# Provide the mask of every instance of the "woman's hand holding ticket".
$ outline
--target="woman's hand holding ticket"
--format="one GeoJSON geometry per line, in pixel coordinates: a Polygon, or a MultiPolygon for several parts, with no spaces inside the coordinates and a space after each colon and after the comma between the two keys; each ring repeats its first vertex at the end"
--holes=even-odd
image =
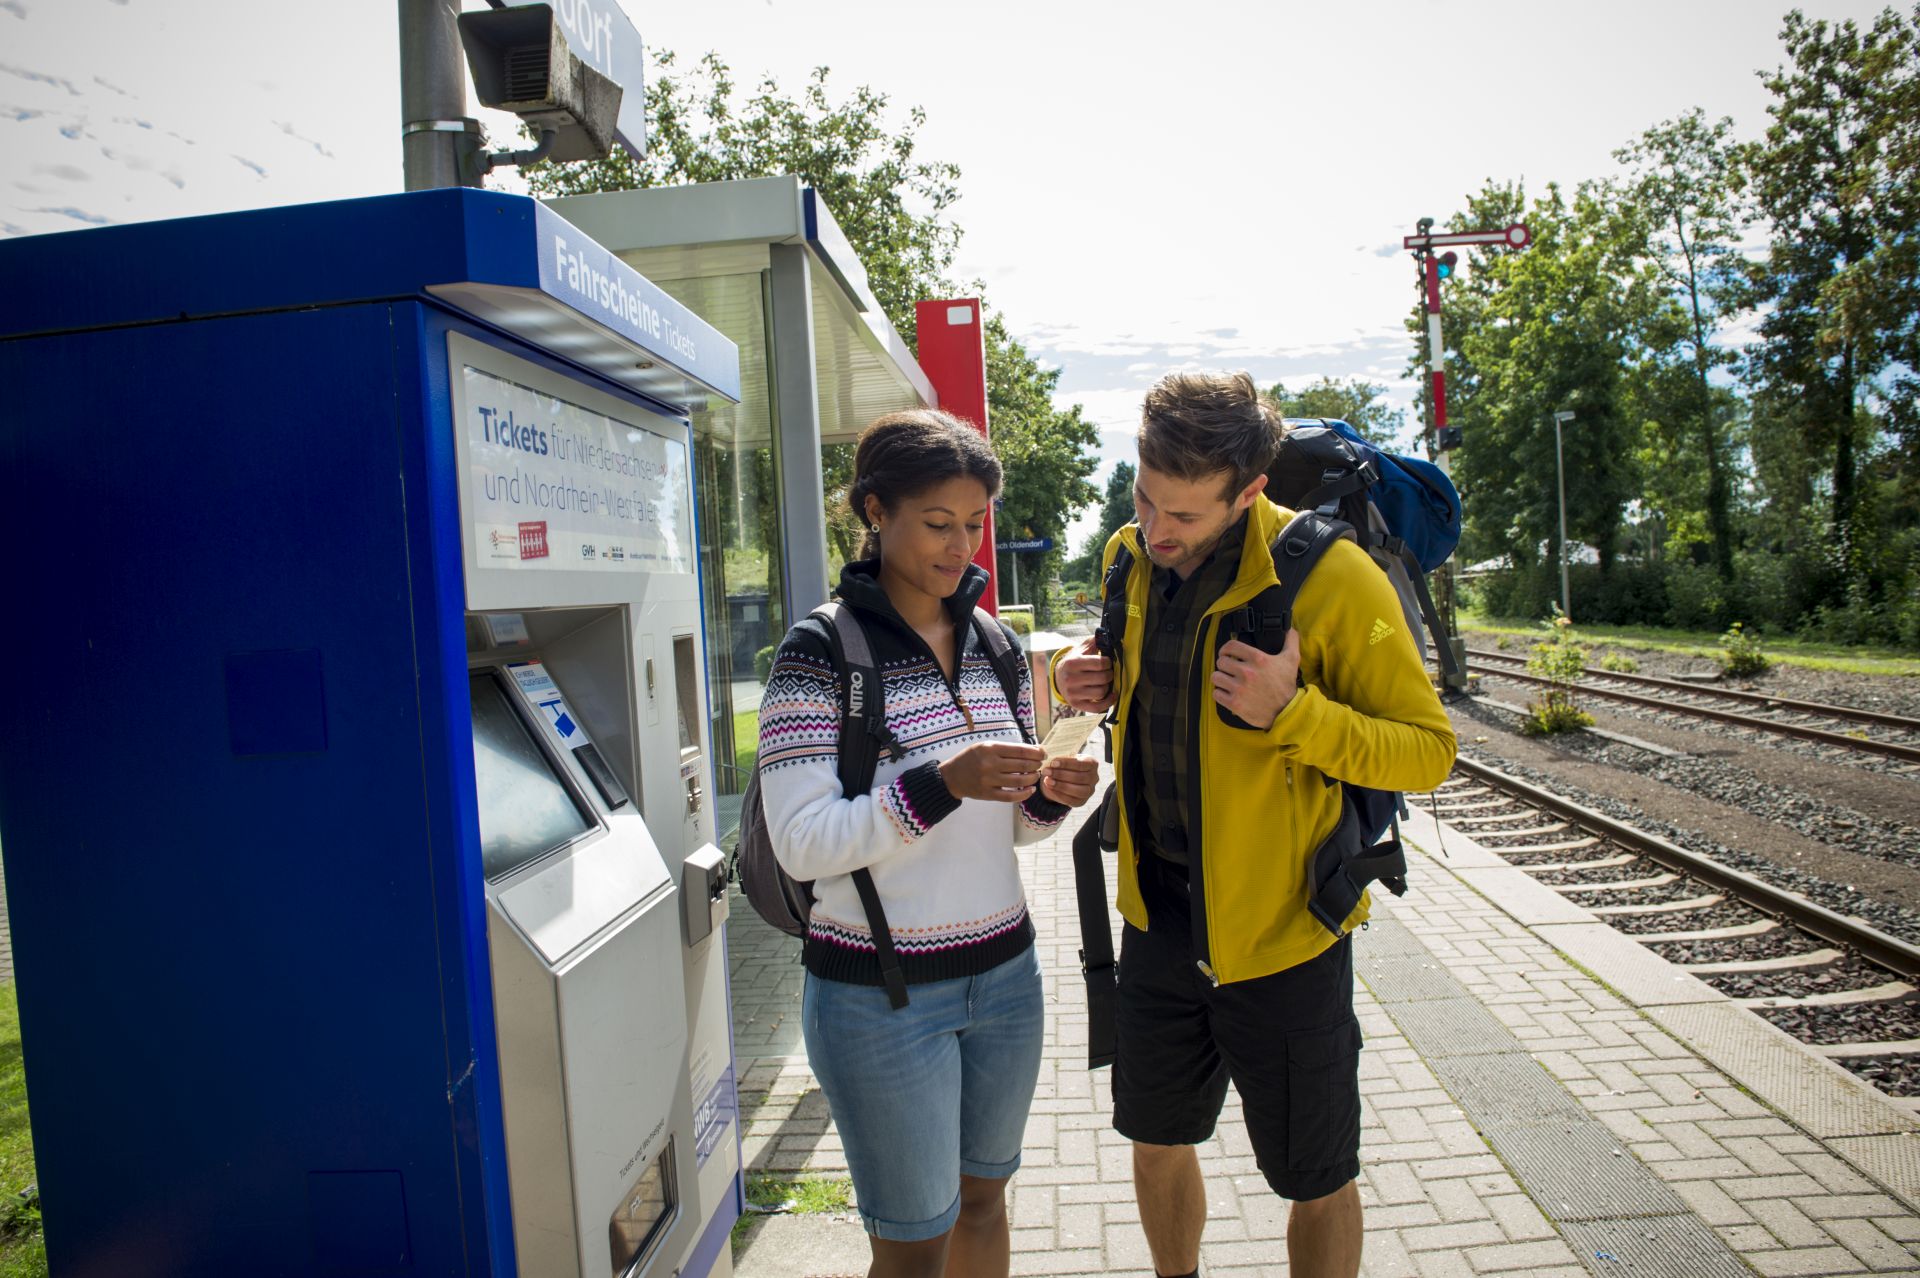
{"type": "Polygon", "coordinates": [[[961,799],[977,799],[1018,803],[1031,796],[1040,782],[1044,752],[1039,746],[995,741],[974,743],[938,765],[941,777],[950,793],[961,799]]]}

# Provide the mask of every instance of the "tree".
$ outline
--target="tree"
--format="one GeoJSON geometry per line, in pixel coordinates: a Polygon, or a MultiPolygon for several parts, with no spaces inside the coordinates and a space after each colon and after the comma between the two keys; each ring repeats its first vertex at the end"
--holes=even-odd
{"type": "Polygon", "coordinates": [[[1862,391],[1890,358],[1890,344],[1873,336],[1889,302],[1903,293],[1881,268],[1905,255],[1893,241],[1911,242],[1916,228],[1897,222],[1914,209],[1911,189],[1901,196],[1888,168],[1888,141],[1911,136],[1912,124],[1888,116],[1911,104],[1913,31],[1891,8],[1865,34],[1850,20],[1833,25],[1790,11],[1781,32],[1790,64],[1761,75],[1775,100],[1767,107],[1772,122],[1751,160],[1758,206],[1773,228],[1766,260],[1752,271],[1746,301],[1765,310],[1749,368],[1765,407],[1829,456],[1829,529],[1844,558],[1852,537],[1858,456],[1868,425],[1860,412],[1862,391]]]}
{"type": "MultiPolygon", "coordinates": [[[[1630,169],[1626,197],[1637,203],[1648,235],[1644,249],[1686,311],[1687,325],[1683,342],[1693,375],[1687,395],[1675,405],[1691,424],[1694,443],[1704,471],[1705,532],[1711,561],[1724,581],[1734,578],[1731,490],[1724,425],[1717,417],[1711,370],[1734,363],[1735,356],[1712,341],[1737,307],[1737,240],[1746,220],[1739,200],[1745,180],[1729,117],[1710,124],[1699,108],[1649,129],[1634,144],[1615,152],[1615,158],[1630,169]]],[[[1654,346],[1656,362],[1668,346],[1663,343],[1654,346]]]]}
{"type": "Polygon", "coordinates": [[[1107,482],[1098,528],[1084,543],[1080,554],[1067,565],[1064,575],[1074,581],[1091,582],[1098,576],[1105,546],[1115,532],[1134,520],[1136,513],[1133,493],[1138,471],[1132,463],[1123,460],[1117,462],[1107,482]]]}
{"type": "Polygon", "coordinates": [[[1291,392],[1281,383],[1264,392],[1287,418],[1324,418],[1344,420],[1369,442],[1384,446],[1393,445],[1405,426],[1405,411],[1382,401],[1387,388],[1358,377],[1340,381],[1324,376],[1297,392],[1291,392]]]}

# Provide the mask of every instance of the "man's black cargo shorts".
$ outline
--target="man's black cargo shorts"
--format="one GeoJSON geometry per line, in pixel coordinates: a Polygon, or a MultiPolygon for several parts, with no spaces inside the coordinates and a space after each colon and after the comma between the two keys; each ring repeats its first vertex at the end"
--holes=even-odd
{"type": "MultiPolygon", "coordinates": [[[[1360,1123],[1358,1062],[1362,1039],[1353,1010],[1352,939],[1343,939],[1310,961],[1268,976],[1215,987],[1196,969],[1189,930],[1176,909],[1153,908],[1160,893],[1148,890],[1152,925],[1147,932],[1125,925],[1119,962],[1116,1017],[1118,1048],[1112,1080],[1115,1130],[1132,1140],[1161,1145],[1199,1144],[1213,1133],[1230,1078],[1240,1096],[1258,1165],[1274,1192],[1293,1201],[1309,1201],[1335,1192],[1358,1175],[1360,1123]]],[[[1155,875],[1152,854],[1142,857],[1143,877],[1155,875]]]]}

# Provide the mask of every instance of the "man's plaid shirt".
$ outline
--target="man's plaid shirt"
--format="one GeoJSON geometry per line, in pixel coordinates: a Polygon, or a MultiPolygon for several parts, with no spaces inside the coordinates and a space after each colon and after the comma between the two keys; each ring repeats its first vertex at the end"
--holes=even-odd
{"type": "MultiPolygon", "coordinates": [[[[1244,515],[1225,531],[1209,558],[1184,581],[1165,567],[1152,566],[1147,614],[1144,619],[1140,672],[1131,719],[1144,734],[1142,741],[1144,828],[1136,829],[1136,842],[1167,860],[1184,866],[1189,860],[1187,840],[1192,802],[1197,799],[1189,777],[1192,717],[1189,679],[1204,612],[1233,584],[1239,569],[1247,520],[1244,515]]],[[[1210,668],[1201,682],[1201,712],[1212,705],[1210,668]]]]}

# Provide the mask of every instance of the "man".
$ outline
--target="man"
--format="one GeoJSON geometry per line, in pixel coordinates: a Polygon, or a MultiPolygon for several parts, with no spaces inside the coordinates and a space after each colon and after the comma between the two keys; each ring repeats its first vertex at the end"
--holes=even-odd
{"type": "MultiPolygon", "coordinates": [[[[1125,919],[1118,977],[1114,1127],[1133,1141],[1136,1196],[1153,1260],[1161,1278],[1196,1274],[1207,1203],[1194,1145],[1211,1135],[1230,1079],[1240,1094],[1257,1161],[1272,1190],[1293,1202],[1286,1239],[1294,1278],[1354,1278],[1360,1263],[1358,1027],[1353,1011],[1352,940],[1335,936],[1307,911],[1308,859],[1338,825],[1343,781],[1384,790],[1432,789],[1451,769],[1456,744],[1387,577],[1352,541],[1333,544],[1300,589],[1282,651],[1272,655],[1218,630],[1220,619],[1277,582],[1270,544],[1291,515],[1261,496],[1282,427],[1247,375],[1168,376],[1148,393],[1138,436],[1137,523],[1120,530],[1105,548],[1108,567],[1123,543],[1134,561],[1124,584],[1127,622],[1113,662],[1090,639],[1055,660],[1054,685],[1065,702],[1092,713],[1119,706],[1112,737],[1120,813],[1118,906],[1125,919]]],[[[1344,924],[1347,934],[1368,916],[1365,897],[1344,924]]]]}

